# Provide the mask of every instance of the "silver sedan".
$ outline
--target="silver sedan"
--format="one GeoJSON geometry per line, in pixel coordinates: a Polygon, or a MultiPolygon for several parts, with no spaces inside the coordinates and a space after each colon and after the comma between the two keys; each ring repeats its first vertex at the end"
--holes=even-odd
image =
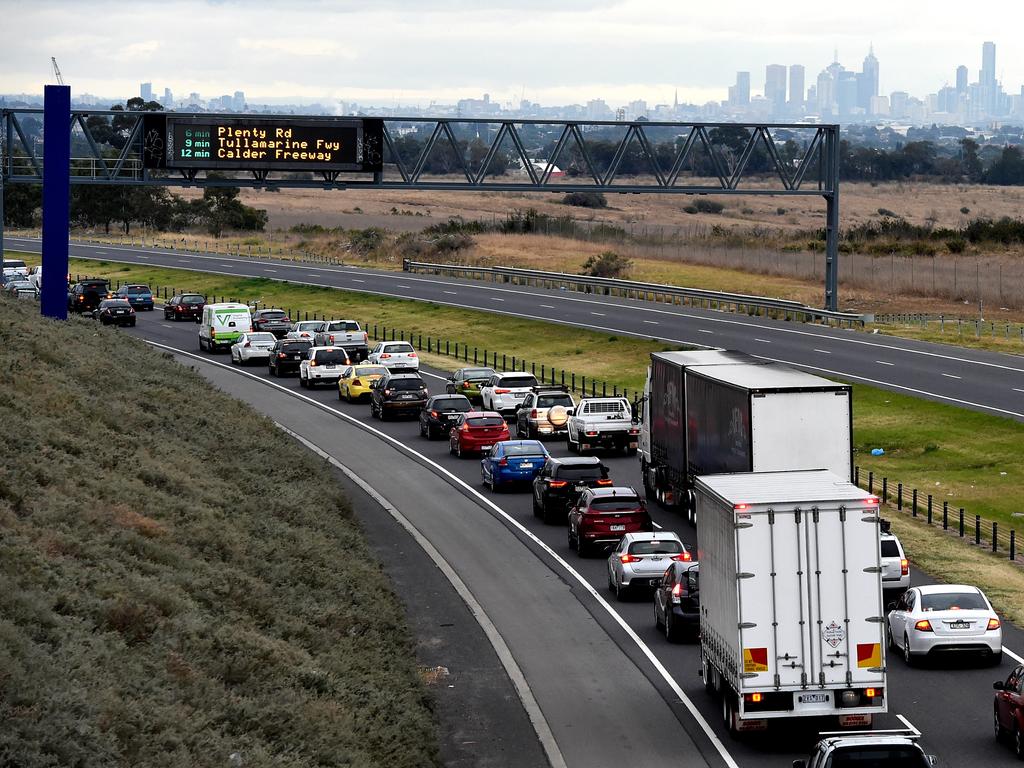
{"type": "Polygon", "coordinates": [[[255,361],[264,363],[268,360],[276,339],[273,333],[267,332],[250,332],[241,334],[236,343],[230,347],[232,363],[243,365],[255,361]]]}
{"type": "Polygon", "coordinates": [[[678,536],[671,531],[627,533],[608,557],[607,564],[609,589],[621,600],[625,599],[626,590],[638,588],[650,589],[660,581],[669,565],[674,561],[688,562],[693,558],[678,536]]]}

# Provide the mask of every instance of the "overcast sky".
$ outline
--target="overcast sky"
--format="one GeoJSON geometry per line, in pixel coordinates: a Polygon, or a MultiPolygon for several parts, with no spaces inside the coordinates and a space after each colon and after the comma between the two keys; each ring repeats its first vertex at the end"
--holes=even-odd
{"type": "Polygon", "coordinates": [[[1024,20],[1024,1],[996,0],[972,5],[956,0],[859,0],[852,2],[717,0],[411,0],[75,0],[0,0],[4,37],[0,53],[0,93],[41,93],[42,85],[53,81],[49,56],[56,56],[66,82],[79,94],[86,92],[106,97],[139,95],[139,82],[151,81],[158,95],[169,86],[177,97],[196,91],[205,98],[243,90],[249,102],[290,97],[298,101],[335,100],[381,105],[445,102],[489,92],[493,100],[518,102],[521,96],[548,106],[604,98],[614,107],[636,98],[670,104],[677,87],[681,101],[723,100],[737,70],[750,70],[755,92],[762,88],[766,63],[805,64],[808,86],[837,50],[845,67],[858,70],[871,42],[880,61],[882,93],[903,89],[922,96],[953,80],[956,65],[967,64],[971,81],[977,80],[983,40],[997,43],[997,73],[1008,91],[1019,94],[1024,78],[1024,52],[1020,43],[1024,20]]]}

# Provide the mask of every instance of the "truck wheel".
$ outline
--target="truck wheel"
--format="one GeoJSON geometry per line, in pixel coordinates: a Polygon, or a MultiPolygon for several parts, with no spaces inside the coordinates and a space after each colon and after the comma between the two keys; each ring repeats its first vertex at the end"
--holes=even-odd
{"type": "Polygon", "coordinates": [[[734,737],[736,733],[735,715],[731,700],[730,694],[726,693],[722,698],[722,705],[723,721],[729,734],[734,737]]]}

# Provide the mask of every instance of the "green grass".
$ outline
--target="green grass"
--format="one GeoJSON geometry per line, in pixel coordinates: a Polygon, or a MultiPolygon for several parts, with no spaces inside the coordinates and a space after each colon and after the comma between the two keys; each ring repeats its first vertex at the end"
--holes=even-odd
{"type": "Polygon", "coordinates": [[[435,726],[400,607],[329,470],[248,406],[219,392],[198,374],[122,333],[74,317],[67,324],[41,320],[32,303],[0,299],[0,424],[6,443],[0,480],[0,763],[31,768],[47,766],[224,766],[236,751],[247,766],[437,766],[435,726]]]}

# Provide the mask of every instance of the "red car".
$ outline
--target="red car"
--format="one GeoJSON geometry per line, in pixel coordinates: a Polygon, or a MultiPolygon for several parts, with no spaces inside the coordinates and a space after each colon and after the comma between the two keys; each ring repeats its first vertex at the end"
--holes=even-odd
{"type": "Polygon", "coordinates": [[[569,511],[568,545],[581,556],[585,556],[595,549],[617,544],[626,533],[653,531],[653,523],[643,500],[632,487],[616,486],[583,489],[576,501],[569,511]]]}
{"type": "Polygon", "coordinates": [[[1006,736],[1010,737],[1013,748],[1018,757],[1024,759],[1024,665],[1017,665],[1005,681],[996,681],[993,686],[996,690],[994,705],[995,736],[998,741],[1006,736]]]}
{"type": "Polygon", "coordinates": [[[450,452],[461,457],[468,453],[480,453],[489,450],[495,443],[511,439],[509,428],[503,417],[499,413],[488,411],[472,411],[461,415],[450,431],[450,452]]]}

